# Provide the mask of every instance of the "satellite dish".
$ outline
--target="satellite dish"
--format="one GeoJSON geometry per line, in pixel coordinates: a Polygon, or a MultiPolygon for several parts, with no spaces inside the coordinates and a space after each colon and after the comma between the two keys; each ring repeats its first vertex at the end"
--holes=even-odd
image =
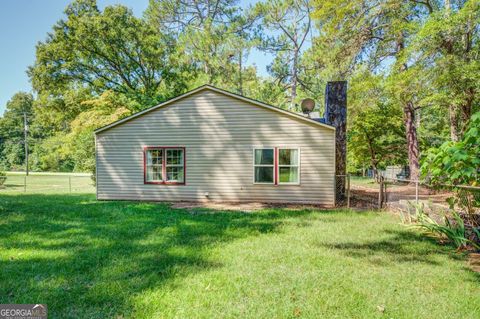
{"type": "Polygon", "coordinates": [[[308,114],[313,111],[313,110],[315,107],[315,102],[313,99],[309,98],[306,98],[301,101],[301,107],[302,111],[304,114],[308,114]]]}

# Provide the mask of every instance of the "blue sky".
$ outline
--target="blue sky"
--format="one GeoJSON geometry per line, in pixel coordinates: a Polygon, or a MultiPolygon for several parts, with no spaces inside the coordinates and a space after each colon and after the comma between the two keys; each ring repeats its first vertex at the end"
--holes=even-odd
{"type": "MultiPolygon", "coordinates": [[[[66,0],[1,0],[0,6],[0,116],[4,112],[6,104],[13,94],[19,91],[31,92],[31,87],[26,72],[28,66],[33,64],[35,56],[35,46],[37,42],[45,40],[47,33],[56,22],[63,17],[63,11],[70,1],[66,0]]],[[[135,15],[140,16],[148,5],[148,0],[97,0],[99,7],[103,9],[106,5],[121,3],[132,9],[135,15]]],[[[266,66],[272,61],[270,56],[254,50],[250,55],[248,63],[257,65],[260,74],[266,74],[266,66]]],[[[255,0],[241,1],[244,7],[255,0]]]]}

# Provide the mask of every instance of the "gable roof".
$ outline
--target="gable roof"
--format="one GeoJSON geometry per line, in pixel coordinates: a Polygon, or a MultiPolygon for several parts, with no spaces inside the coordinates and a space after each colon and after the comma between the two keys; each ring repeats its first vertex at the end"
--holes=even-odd
{"type": "Polygon", "coordinates": [[[250,98],[209,85],[203,85],[183,94],[168,100],[162,103],[131,115],[125,118],[121,119],[99,128],[94,131],[95,134],[99,133],[126,122],[141,116],[157,109],[162,108],[182,99],[199,92],[206,90],[210,90],[233,98],[238,99],[259,107],[275,111],[284,115],[287,115],[318,126],[334,130],[334,127],[329,125],[312,119],[293,112],[282,109],[250,98]]]}

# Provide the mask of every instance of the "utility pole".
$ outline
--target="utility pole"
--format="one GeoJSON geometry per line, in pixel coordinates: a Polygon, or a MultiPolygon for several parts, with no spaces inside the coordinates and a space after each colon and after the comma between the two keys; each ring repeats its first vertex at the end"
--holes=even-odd
{"type": "Polygon", "coordinates": [[[28,144],[27,139],[28,131],[27,114],[25,110],[24,113],[24,137],[25,155],[25,168],[26,176],[30,175],[29,174],[28,154],[28,144]]]}

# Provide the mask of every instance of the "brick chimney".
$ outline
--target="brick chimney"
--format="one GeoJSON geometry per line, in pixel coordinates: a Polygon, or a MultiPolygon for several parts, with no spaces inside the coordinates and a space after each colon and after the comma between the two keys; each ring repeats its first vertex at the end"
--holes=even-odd
{"type": "MultiPolygon", "coordinates": [[[[336,144],[335,165],[335,175],[346,175],[346,163],[347,141],[346,137],[347,105],[347,81],[333,81],[327,83],[325,98],[325,113],[324,115],[325,123],[334,126],[336,129],[335,146],[336,144]]],[[[345,178],[336,178],[336,199],[342,199],[345,195],[345,178]]]]}

